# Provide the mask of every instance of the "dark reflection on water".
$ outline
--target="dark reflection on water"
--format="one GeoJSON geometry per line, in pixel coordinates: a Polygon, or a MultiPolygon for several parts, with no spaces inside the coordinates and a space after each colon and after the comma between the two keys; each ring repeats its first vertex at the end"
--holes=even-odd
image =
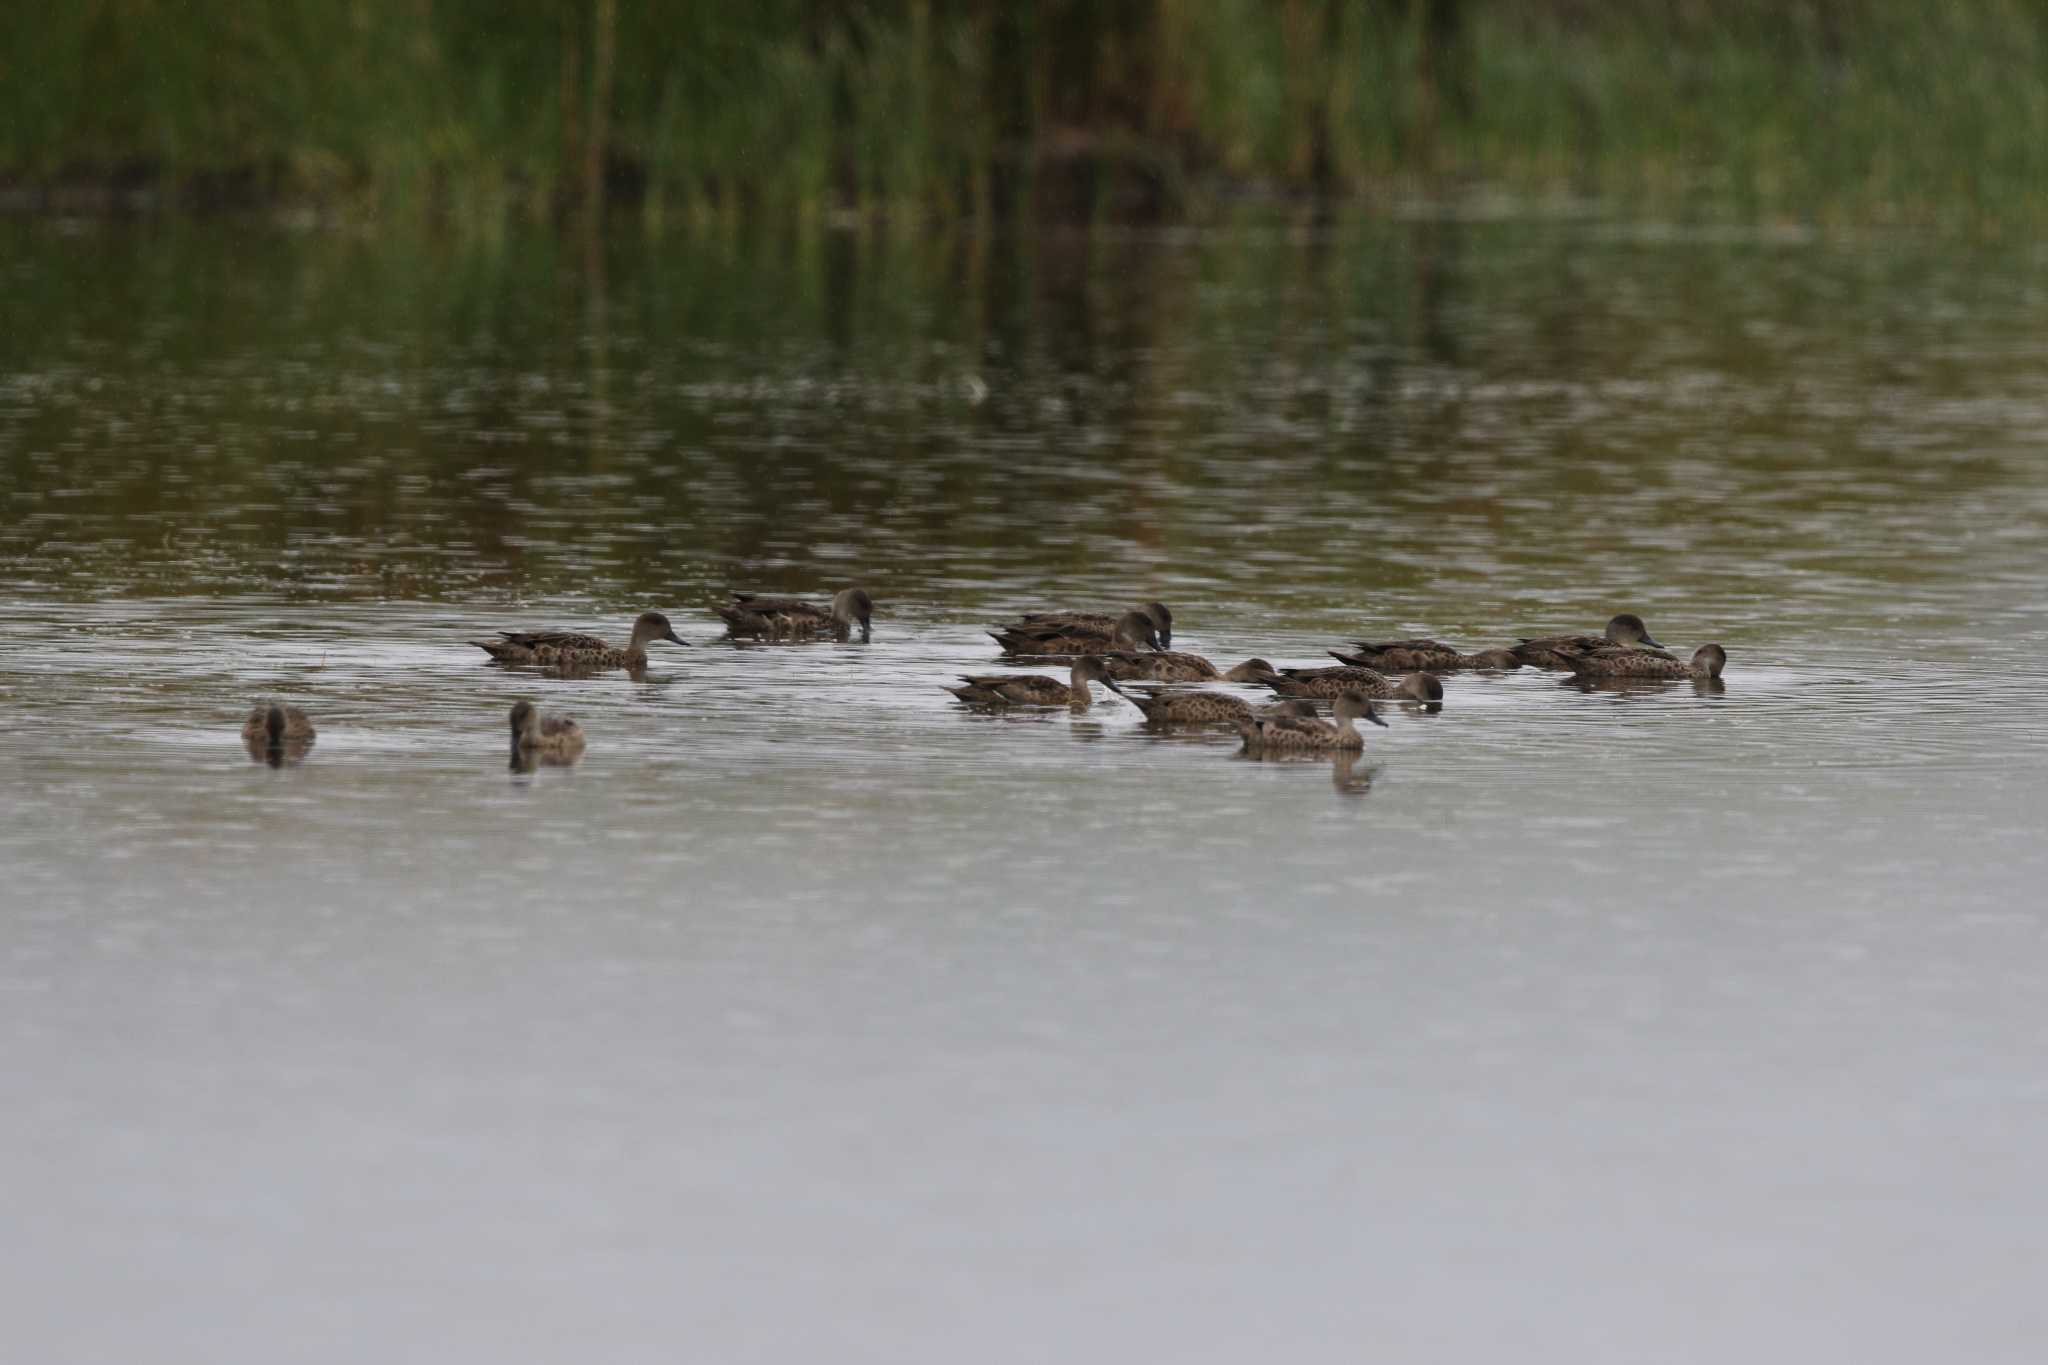
{"type": "Polygon", "coordinates": [[[415,1327],[436,1359],[636,1358],[645,1344],[591,1304],[675,1303],[708,1358],[1031,1359],[1072,1338],[1109,1355],[1331,1358],[1329,1340],[1415,1343],[1431,1359],[1500,1359],[1539,1339],[1586,1358],[1741,1359],[1763,1338],[1801,1355],[2023,1358],[2041,1254],[2040,1129],[2048,646],[2048,335],[2037,253],[1620,225],[1434,222],[983,240],[886,232],[617,239],[599,256],[517,233],[492,246],[188,227],[0,225],[0,1061],[28,1101],[0,1141],[33,1356],[224,1359],[355,1359],[363,1328],[415,1327]],[[1674,650],[1725,642],[1727,682],[1580,687],[1558,673],[1448,674],[1441,711],[1391,706],[1363,756],[1237,763],[1232,732],[1156,733],[1113,697],[1084,712],[975,713],[942,690],[957,674],[1000,671],[986,625],[1045,605],[1115,608],[1158,597],[1174,607],[1176,649],[1313,666],[1346,641],[1431,634],[1475,648],[1641,613],[1674,650]],[[466,642],[538,624],[605,634],[654,608],[694,642],[636,674],[504,669],[466,642]],[[726,645],[712,610],[730,588],[823,596],[857,583],[878,599],[872,644],[726,645]],[[505,715],[518,696],[577,715],[590,746],[576,768],[506,772],[505,715]],[[251,695],[305,704],[319,749],[273,772],[237,746],[251,695]],[[1671,1285],[1723,1311],[1674,1326],[1671,1285]]]}

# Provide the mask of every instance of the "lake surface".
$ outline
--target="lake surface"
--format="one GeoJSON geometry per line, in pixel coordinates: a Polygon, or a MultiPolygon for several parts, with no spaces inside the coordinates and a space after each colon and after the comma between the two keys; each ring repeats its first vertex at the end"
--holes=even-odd
{"type": "Polygon", "coordinates": [[[1588,222],[1380,222],[956,242],[900,233],[620,238],[601,253],[521,235],[479,245],[223,226],[0,224],[0,1238],[0,1320],[14,1360],[83,1361],[2037,1360],[2048,1258],[2048,663],[2048,256],[2033,250],[1588,222]],[[1350,639],[1430,633],[1475,647],[1640,612],[1667,645],[1725,644],[1726,686],[1579,691],[1550,672],[1451,676],[1441,713],[1393,708],[1359,764],[1247,762],[1229,734],[1157,734],[1114,698],[1083,713],[976,714],[941,690],[954,674],[1000,667],[983,626],[1032,606],[1119,606],[1158,596],[1176,609],[1176,648],[1307,665],[1350,639]],[[647,675],[564,679],[492,666],[468,639],[538,625],[618,633],[653,606],[694,646],[658,646],[647,675]],[[816,594],[858,581],[880,602],[872,644],[734,646],[710,610],[729,586],[816,594]],[[576,768],[508,771],[504,713],[523,695],[582,719],[591,748],[576,768]],[[303,703],[321,731],[301,764],[252,764],[236,735],[252,699],[303,703]]]}

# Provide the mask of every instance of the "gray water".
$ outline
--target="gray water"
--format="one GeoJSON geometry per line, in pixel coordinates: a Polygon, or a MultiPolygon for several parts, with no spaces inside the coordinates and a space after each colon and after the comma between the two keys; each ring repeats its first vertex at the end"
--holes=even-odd
{"type": "Polygon", "coordinates": [[[590,256],[543,238],[472,246],[221,228],[0,225],[0,1076],[0,1338],[19,1361],[2037,1360],[2048,1257],[2048,995],[2044,555],[2048,557],[2048,261],[2029,251],[1605,224],[1419,222],[941,243],[899,235],[621,240],[590,256]],[[1476,647],[1640,611],[1667,645],[1725,644],[1726,683],[1582,691],[1548,673],[1451,676],[1440,713],[1393,707],[1359,763],[1246,761],[1229,734],[1157,734],[1114,698],[1084,713],[976,714],[941,690],[955,673],[1001,667],[980,628],[1021,608],[1121,604],[1169,600],[1179,649],[1308,665],[1349,639],[1428,633],[1476,647]],[[492,666],[468,639],[535,625],[619,633],[645,607],[666,610],[693,647],[658,646],[646,675],[567,679],[492,666]],[[729,586],[824,594],[858,581],[880,602],[873,643],[735,647],[710,610],[729,586]],[[507,769],[503,715],[523,695],[580,718],[591,748],[575,768],[507,769]],[[302,703],[321,729],[303,763],[252,764],[236,734],[252,699],[302,703]]]}

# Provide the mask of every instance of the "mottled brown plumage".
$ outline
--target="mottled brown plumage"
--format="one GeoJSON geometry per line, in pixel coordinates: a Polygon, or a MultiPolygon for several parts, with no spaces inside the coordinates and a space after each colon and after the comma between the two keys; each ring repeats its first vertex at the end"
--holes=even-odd
{"type": "Polygon", "coordinates": [[[580,670],[642,667],[647,661],[646,645],[655,640],[665,640],[682,646],[689,643],[676,635],[666,616],[649,610],[636,620],[629,644],[618,648],[593,635],[565,631],[501,632],[498,641],[471,641],[501,664],[551,665],[580,670]]]}
{"type": "MultiPolygon", "coordinates": [[[[1023,612],[1015,626],[1006,628],[1029,631],[1052,630],[1075,635],[1098,635],[1106,638],[1112,636],[1122,614],[1064,611],[1023,612]]],[[[1161,648],[1171,648],[1173,614],[1164,603],[1154,601],[1144,604],[1134,609],[1152,623],[1161,648]]]]}
{"type": "Polygon", "coordinates": [[[1609,620],[1602,636],[1568,635],[1523,639],[1509,650],[1524,665],[1560,670],[1571,668],[1570,658],[1610,647],[1654,651],[1667,659],[1675,659],[1650,637],[1641,618],[1632,613],[1620,613],[1609,620]]]}
{"type": "Polygon", "coordinates": [[[1208,659],[1190,653],[1173,651],[1139,652],[1120,651],[1103,655],[1110,676],[1121,682],[1135,681],[1182,682],[1218,680],[1221,674],[1208,659]]]}
{"type": "Polygon", "coordinates": [[[1425,638],[1383,642],[1356,641],[1352,652],[1334,650],[1326,651],[1343,663],[1389,673],[1403,673],[1423,670],[1435,672],[1465,670],[1510,670],[1522,666],[1513,651],[1504,647],[1467,654],[1444,642],[1425,638]]]}
{"type": "Polygon", "coordinates": [[[1069,706],[1075,710],[1085,709],[1092,704],[1089,682],[1100,682],[1113,691],[1122,691],[1109,677],[1100,657],[1088,656],[1076,659],[1072,665],[1069,682],[1063,683],[1055,678],[1033,674],[961,675],[962,686],[946,688],[965,703],[988,706],[1069,706]]]}
{"type": "Polygon", "coordinates": [[[1118,651],[1159,650],[1162,646],[1156,626],[1144,613],[1133,611],[1119,617],[1108,635],[1055,626],[1039,627],[1012,626],[989,632],[1006,654],[1023,657],[1067,657],[1097,655],[1118,651]]]}
{"type": "Polygon", "coordinates": [[[1369,699],[1357,692],[1351,691],[1337,696],[1334,708],[1335,722],[1305,717],[1261,718],[1244,721],[1237,726],[1245,749],[1253,752],[1358,749],[1364,746],[1364,737],[1351,722],[1360,718],[1383,726],[1387,723],[1380,717],[1369,699]]]}
{"type": "Polygon", "coordinates": [[[273,702],[255,704],[241,729],[242,740],[252,760],[269,762],[278,767],[287,759],[296,763],[310,749],[316,736],[316,730],[308,715],[301,708],[273,702]]]}
{"type": "Polygon", "coordinates": [[[1443,692],[1440,680],[1425,672],[1413,673],[1397,680],[1368,668],[1346,666],[1311,669],[1297,668],[1285,669],[1257,680],[1281,695],[1330,699],[1352,691],[1371,698],[1388,699],[1395,698],[1431,702],[1442,701],[1443,692]]]}
{"type": "Polygon", "coordinates": [[[1606,647],[1567,657],[1575,676],[1588,678],[1613,678],[1718,680],[1726,664],[1726,652],[1719,644],[1706,644],[1696,650],[1690,661],[1682,661],[1660,651],[1606,647]]]}
{"type": "Polygon", "coordinates": [[[765,596],[735,591],[733,606],[716,608],[717,614],[727,622],[729,634],[736,638],[813,639],[827,636],[844,642],[857,627],[863,642],[871,640],[872,598],[861,588],[841,589],[827,606],[796,598],[765,596]]]}
{"type": "Polygon", "coordinates": [[[1303,699],[1282,700],[1260,708],[1234,695],[1210,691],[1163,693],[1151,696],[1120,693],[1142,712],[1148,721],[1157,724],[1184,725],[1223,724],[1232,726],[1258,718],[1315,717],[1317,713],[1313,702],[1303,699]]]}

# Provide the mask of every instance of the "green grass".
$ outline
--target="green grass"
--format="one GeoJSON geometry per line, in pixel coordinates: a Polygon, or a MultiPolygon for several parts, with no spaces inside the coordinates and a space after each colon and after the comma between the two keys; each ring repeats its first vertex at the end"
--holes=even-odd
{"type": "MultiPolygon", "coordinates": [[[[658,223],[763,212],[812,218],[840,210],[956,220],[986,217],[1002,185],[1022,186],[1019,205],[1055,214],[1200,213],[1208,201],[1245,189],[1379,196],[1459,193],[1476,186],[1533,196],[1580,195],[1650,211],[1827,221],[1941,223],[2014,229],[2048,222],[2048,5],[2035,0],[1931,4],[1910,0],[1165,0],[817,0],[618,0],[604,162],[607,204],[658,223]]],[[[0,36],[0,181],[33,193],[141,185],[169,204],[304,202],[351,215],[471,222],[568,216],[583,207],[600,5],[513,0],[76,0],[76,4],[8,6],[0,36]]]]}

